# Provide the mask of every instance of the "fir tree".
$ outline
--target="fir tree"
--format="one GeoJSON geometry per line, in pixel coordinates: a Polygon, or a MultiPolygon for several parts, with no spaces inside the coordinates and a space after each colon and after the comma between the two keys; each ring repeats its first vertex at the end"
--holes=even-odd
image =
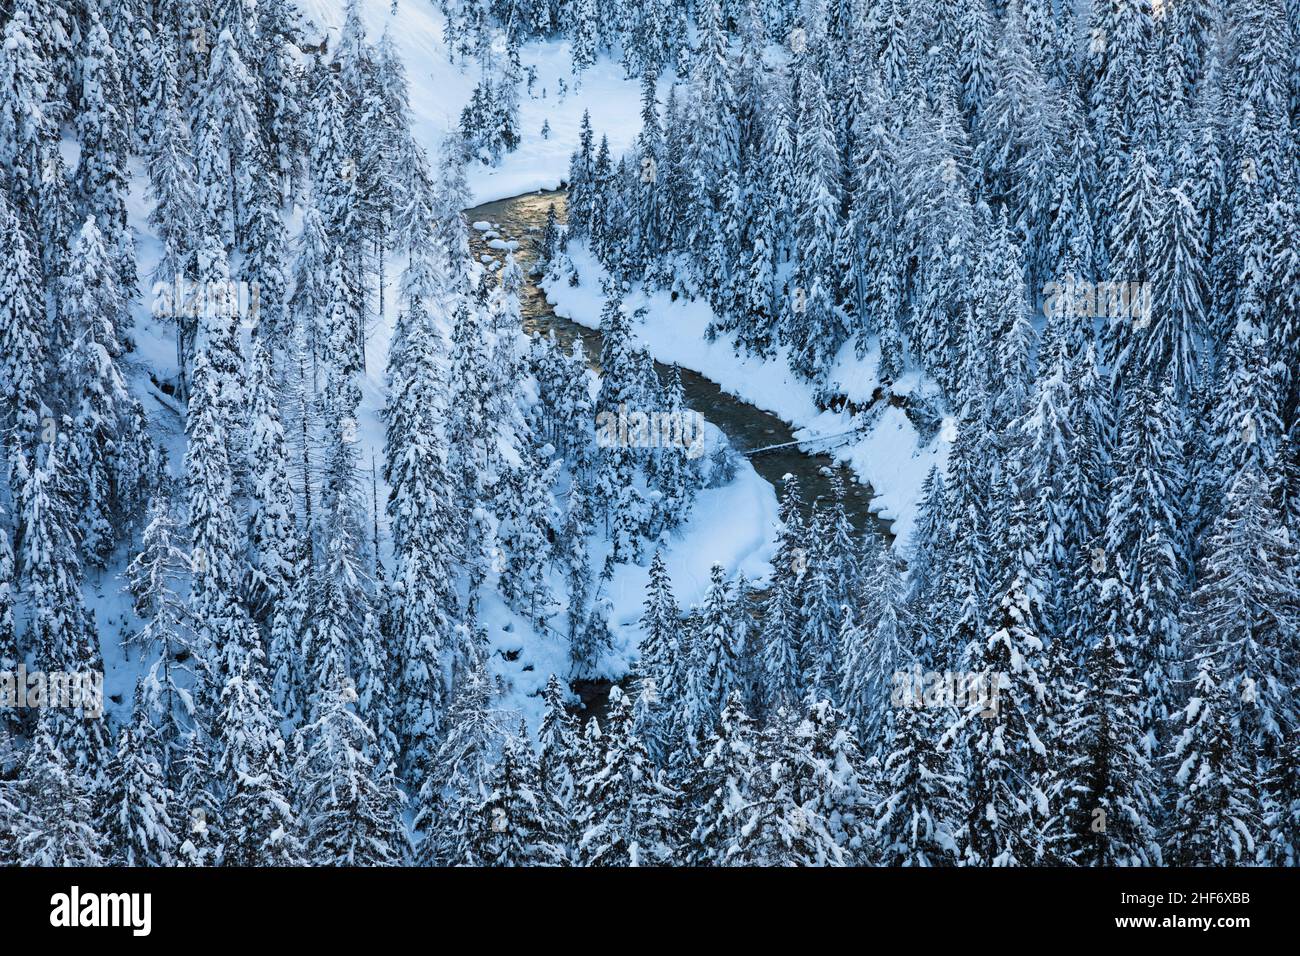
{"type": "Polygon", "coordinates": [[[1227,493],[1224,511],[1212,528],[1197,586],[1186,607],[1186,646],[1193,653],[1214,658],[1212,678],[1219,695],[1215,719],[1227,722],[1238,759],[1250,764],[1283,752],[1297,718],[1289,689],[1296,685],[1296,664],[1288,649],[1296,634],[1295,547],[1267,490],[1267,481],[1253,462],[1236,475],[1227,493]]]}
{"type": "Polygon", "coordinates": [[[43,407],[41,393],[44,384],[48,338],[41,333],[46,316],[40,263],[33,254],[27,230],[20,222],[9,202],[0,196],[0,382],[6,401],[6,424],[14,430],[9,442],[11,463],[19,449],[30,454],[36,441],[43,407]]]}
{"type": "Polygon", "coordinates": [[[729,696],[741,686],[738,656],[739,650],[735,625],[731,613],[731,605],[723,568],[715,563],[710,570],[710,584],[700,611],[694,637],[694,660],[692,666],[698,671],[692,682],[700,695],[699,704],[705,709],[700,716],[704,733],[711,731],[729,696]]]}
{"type": "Polygon", "coordinates": [[[762,649],[763,699],[763,712],[769,717],[781,709],[795,707],[802,698],[803,683],[800,660],[798,621],[791,594],[792,582],[779,576],[773,583],[763,610],[763,631],[765,642],[762,649]]]}
{"type": "Polygon", "coordinates": [[[298,534],[295,502],[289,476],[289,453],[280,411],[280,401],[273,382],[270,355],[260,340],[254,340],[250,364],[251,378],[249,401],[248,452],[252,497],[248,538],[251,553],[249,593],[251,605],[273,614],[280,602],[287,601],[296,573],[301,547],[298,534]]]}
{"type": "Polygon", "coordinates": [[[128,392],[118,361],[124,351],[119,331],[127,319],[126,303],[109,254],[94,218],[86,219],[72,253],[76,271],[66,279],[62,300],[65,317],[75,337],[71,354],[66,357],[68,380],[77,391],[74,422],[76,463],[87,494],[81,521],[84,552],[90,562],[102,566],[117,542],[117,530],[113,525],[133,503],[121,480],[128,461],[141,451],[133,431],[135,418],[130,414],[134,400],[128,392]]]}
{"type": "Polygon", "coordinates": [[[404,800],[389,768],[374,761],[375,734],[354,710],[358,696],[348,680],[339,678],[322,696],[316,720],[297,731],[304,742],[300,761],[292,773],[306,825],[307,857],[314,866],[392,866],[404,861],[406,839],[401,818],[404,800]]]}
{"type": "Polygon", "coordinates": [[[574,812],[576,805],[578,778],[578,742],[573,722],[565,707],[565,693],[558,678],[553,674],[549,677],[544,693],[544,710],[538,734],[537,778],[541,796],[545,801],[543,812],[548,822],[545,828],[560,859],[565,862],[571,861],[575,837],[574,812]]]}
{"type": "Polygon", "coordinates": [[[611,714],[608,731],[600,740],[602,748],[601,758],[580,780],[582,831],[576,848],[580,864],[586,866],[652,866],[672,862],[672,847],[668,840],[671,825],[670,810],[674,795],[657,774],[633,728],[632,701],[615,688],[610,695],[611,714]]]}
{"type": "Polygon", "coordinates": [[[890,698],[889,686],[901,670],[912,642],[909,633],[909,616],[904,604],[904,585],[898,557],[890,546],[880,543],[869,556],[871,563],[864,569],[862,590],[857,609],[846,614],[840,634],[840,660],[844,662],[838,696],[860,740],[871,750],[884,741],[887,718],[886,705],[890,698]]]}
{"type": "Polygon", "coordinates": [[[536,758],[528,739],[526,726],[520,726],[518,733],[506,736],[500,759],[488,780],[489,793],[479,808],[479,828],[472,853],[484,866],[526,866],[555,865],[558,857],[548,829],[555,819],[549,815],[544,794],[539,784],[536,758]]]}
{"type": "Polygon", "coordinates": [[[987,682],[987,695],[970,700],[963,716],[970,765],[964,833],[963,857],[970,864],[992,866],[1034,865],[1045,851],[1043,832],[1050,811],[1044,787],[1047,737],[1046,687],[1040,673],[1043,647],[1037,634],[1033,611],[1021,581],[1017,578],[1002,597],[996,625],[986,639],[972,649],[970,659],[987,682]]]}
{"type": "Polygon", "coordinates": [[[1173,773],[1172,786],[1175,803],[1166,840],[1168,862],[1174,865],[1232,866],[1252,863],[1255,858],[1259,807],[1258,782],[1248,756],[1239,753],[1231,726],[1229,691],[1219,679],[1213,658],[1206,654],[1200,658],[1190,697],[1182,713],[1182,725],[1168,758],[1173,773]]]}
{"type": "Polygon", "coordinates": [[[104,797],[103,823],[100,828],[116,863],[126,866],[173,866],[173,853],[176,846],[175,796],[167,786],[163,770],[161,741],[145,707],[143,687],[137,684],[133,725],[123,729],[118,738],[116,753],[107,766],[108,789],[104,797]]]}
{"type": "Polygon", "coordinates": [[[1117,619],[1111,626],[1133,631],[1132,664],[1143,680],[1144,727],[1148,733],[1147,752],[1152,753],[1156,734],[1172,706],[1171,669],[1180,656],[1178,612],[1182,596],[1182,563],[1177,549],[1182,495],[1186,480],[1177,439],[1181,430],[1175,420],[1169,388],[1160,393],[1143,384],[1131,392],[1125,418],[1122,443],[1117,453],[1119,471],[1113,485],[1108,512],[1104,554],[1099,552],[1095,560],[1107,563],[1107,573],[1114,573],[1122,583],[1117,619]]]}
{"type": "Polygon", "coordinates": [[[745,712],[738,692],[733,692],[722,711],[717,730],[706,746],[696,786],[702,797],[701,805],[695,812],[690,844],[695,863],[703,865],[744,865],[751,862],[747,857],[749,825],[758,812],[753,804],[761,770],[757,731],[745,712]]]}
{"type": "Polygon", "coordinates": [[[192,394],[186,417],[188,443],[186,453],[188,515],[191,533],[194,574],[191,590],[191,604],[200,641],[206,647],[217,648],[216,633],[218,620],[229,614],[243,576],[232,484],[232,472],[227,447],[227,435],[220,406],[221,394],[217,368],[211,362],[209,349],[202,349],[196,358],[192,394]]]}
{"type": "Polygon", "coordinates": [[[26,753],[15,789],[21,801],[15,829],[11,831],[14,859],[21,866],[63,867],[104,865],[105,836],[96,828],[89,783],[72,768],[48,729],[42,725],[38,730],[31,746],[26,753]]]}
{"type": "Polygon", "coordinates": [[[1066,819],[1071,857],[1077,864],[1095,866],[1157,865],[1162,858],[1157,838],[1157,792],[1151,764],[1145,753],[1141,721],[1141,685],[1122,655],[1120,640],[1111,632],[1096,642],[1088,652],[1085,669],[1088,684],[1076,713],[1069,715],[1065,732],[1068,743],[1062,811],[1066,819]]]}
{"type": "Polygon", "coordinates": [[[474,853],[479,808],[489,793],[488,784],[496,757],[506,733],[501,714],[494,706],[495,686],[481,658],[464,671],[453,696],[446,717],[446,731],[437,750],[418,769],[420,783],[414,826],[426,835],[417,852],[421,865],[477,865],[481,863],[474,853]]]}
{"type": "Polygon", "coordinates": [[[886,796],[879,806],[875,823],[882,865],[901,866],[939,866],[956,864],[959,852],[956,831],[960,821],[962,800],[960,776],[956,771],[952,752],[940,738],[943,713],[919,700],[910,700],[892,712],[892,738],[883,767],[883,784],[886,796]]]}
{"type": "Polygon", "coordinates": [[[259,866],[300,865],[304,858],[300,838],[299,821],[291,802],[284,741],[279,728],[280,718],[272,706],[265,685],[265,666],[257,650],[244,654],[222,689],[211,733],[219,744],[212,770],[220,785],[220,825],[226,840],[223,861],[226,865],[259,866]]]}

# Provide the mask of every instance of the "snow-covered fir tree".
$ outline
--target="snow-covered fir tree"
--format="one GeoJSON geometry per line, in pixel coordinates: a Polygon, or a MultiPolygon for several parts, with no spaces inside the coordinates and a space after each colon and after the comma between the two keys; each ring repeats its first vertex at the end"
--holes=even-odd
{"type": "Polygon", "coordinates": [[[1300,857],[1300,648],[1300,165],[1300,6],[1293,0],[906,2],[902,0],[445,0],[416,15],[408,4],[182,1],[15,0],[0,11],[0,669],[110,674],[104,708],[0,709],[0,862],[27,865],[1294,865],[1300,857]],[[470,209],[483,189],[526,180],[565,187],[470,209]]]}

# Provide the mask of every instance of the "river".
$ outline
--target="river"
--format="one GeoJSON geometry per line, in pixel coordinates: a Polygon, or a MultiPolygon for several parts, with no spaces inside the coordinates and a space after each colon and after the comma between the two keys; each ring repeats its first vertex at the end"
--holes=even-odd
{"type": "MultiPolygon", "coordinates": [[[[530,268],[540,247],[549,205],[554,204],[560,222],[565,221],[565,191],[541,191],[484,204],[465,211],[468,223],[490,222],[495,238],[519,243],[515,255],[526,277],[520,303],[525,331],[547,335],[553,331],[558,341],[567,348],[575,337],[581,334],[587,354],[596,370],[602,342],[598,331],[555,315],[530,268]]],[[[872,525],[890,539],[889,526],[869,509],[873,491],[850,471],[825,454],[806,452],[794,445],[749,457],[757,473],[779,490],[787,473],[797,477],[807,510],[817,501],[831,499],[833,475],[839,474],[846,490],[845,510],[858,531],[872,525]]],[[[719,385],[692,370],[682,368],[681,375],[687,403],[726,434],[733,447],[742,453],[794,441],[793,430],[787,422],[724,391],[719,385]]],[[[470,228],[470,244],[475,257],[492,256],[499,264],[507,250],[492,247],[487,233],[470,228]]],[[[656,362],[661,377],[666,377],[670,369],[656,362]]]]}

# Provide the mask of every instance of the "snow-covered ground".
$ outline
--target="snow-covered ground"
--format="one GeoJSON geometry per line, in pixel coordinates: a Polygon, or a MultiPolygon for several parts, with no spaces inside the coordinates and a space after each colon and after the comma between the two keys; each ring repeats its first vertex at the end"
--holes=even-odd
{"type": "MultiPolygon", "coordinates": [[[[770,574],[778,505],[772,487],[749,466],[739,469],[736,479],[725,487],[700,491],[687,522],[661,545],[677,599],[686,607],[702,601],[708,585],[711,564],[720,562],[732,573],[754,578],[770,574]]],[[[565,674],[569,670],[567,636],[549,628],[539,633],[504,604],[495,593],[485,593],[480,616],[488,629],[494,668],[508,688],[501,706],[518,711],[535,731],[541,716],[542,694],[550,673],[565,674]]],[[[636,659],[649,562],[655,546],[649,543],[642,565],[621,564],[600,596],[608,598],[611,605],[610,626],[616,642],[612,650],[601,662],[600,672],[614,680],[626,674],[636,659]]],[[[593,568],[600,569],[611,547],[599,532],[589,543],[593,568]]],[[[564,595],[563,579],[553,572],[548,579],[554,593],[564,595]]],[[[551,627],[563,628],[566,618],[557,615],[551,627]]]]}
{"type": "MultiPolygon", "coordinates": [[[[622,66],[603,57],[577,81],[572,75],[568,41],[529,43],[520,49],[523,66],[536,68],[537,78],[532,95],[521,88],[519,113],[521,140],[518,150],[505,156],[496,169],[477,163],[470,168],[468,179],[476,205],[538,189],[558,187],[567,173],[569,159],[578,142],[578,131],[584,110],[590,110],[593,128],[608,136],[614,156],[629,148],[640,128],[640,93],[638,83],[626,81],[622,66]],[[547,139],[540,134],[545,122],[550,126],[547,139]],[[561,92],[561,79],[568,87],[567,95],[561,92]]],[[[397,13],[392,16],[388,0],[369,0],[361,5],[368,38],[375,43],[387,28],[406,67],[410,87],[414,136],[434,156],[443,136],[454,129],[479,77],[477,64],[451,64],[443,38],[442,19],[433,0],[400,0],[397,13]]],[[[298,0],[305,18],[330,35],[333,50],[344,19],[344,0],[298,0]]]]}
{"type": "MultiPolygon", "coordinates": [[[[704,334],[713,316],[707,301],[678,299],[663,291],[648,292],[637,286],[627,298],[628,311],[646,309],[645,321],[633,331],[657,360],[693,369],[720,385],[726,391],[797,426],[796,437],[802,439],[841,434],[854,427],[850,413],[818,409],[813,387],[789,370],[784,348],[766,362],[738,352],[728,336],[709,341],[704,334]]],[[[872,508],[891,523],[899,546],[906,548],[915,524],[920,488],[932,465],[945,466],[952,432],[945,428],[924,444],[907,415],[897,406],[886,406],[862,435],[829,451],[874,488],[872,508]]],[[[565,281],[545,281],[544,289],[557,314],[592,328],[598,326],[602,302],[600,290],[607,273],[582,240],[570,243],[567,252],[581,279],[577,287],[565,281]]],[[[873,347],[860,359],[848,344],[842,350],[829,377],[835,392],[862,406],[869,402],[877,386],[878,351],[873,347]]],[[[915,372],[894,385],[894,393],[902,395],[927,386],[915,372]]]]}

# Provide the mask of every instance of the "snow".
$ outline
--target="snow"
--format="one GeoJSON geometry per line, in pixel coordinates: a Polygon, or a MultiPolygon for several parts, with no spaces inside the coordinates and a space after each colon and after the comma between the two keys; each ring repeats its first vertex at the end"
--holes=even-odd
{"type": "MultiPolygon", "coordinates": [[[[494,169],[477,163],[469,169],[468,179],[475,205],[537,190],[558,188],[567,174],[570,156],[576,147],[583,110],[590,109],[593,126],[608,137],[615,156],[630,147],[640,129],[639,85],[625,79],[622,66],[603,57],[576,82],[572,75],[568,40],[529,43],[520,48],[523,68],[534,67],[538,77],[531,97],[521,85],[519,120],[521,144],[494,169]],[[541,137],[542,124],[549,123],[548,137],[541,137]],[[567,95],[560,92],[560,79],[568,85],[567,95]]],[[[478,79],[478,64],[457,65],[449,63],[443,38],[441,17],[431,0],[401,0],[396,15],[390,15],[390,4],[381,1],[360,5],[368,40],[376,43],[387,26],[405,65],[411,93],[414,137],[434,156],[443,137],[455,127],[478,79]]],[[[298,0],[305,19],[330,32],[330,50],[334,49],[344,18],[344,0],[298,0]]]]}
{"type": "MultiPolygon", "coordinates": [[[[723,488],[700,490],[687,522],[663,545],[665,563],[671,577],[676,598],[684,609],[702,601],[709,584],[710,565],[720,563],[732,573],[754,578],[769,575],[776,542],[777,499],[773,488],[750,467],[740,468],[735,481],[723,488]]],[[[512,612],[495,592],[485,588],[481,619],[488,629],[495,673],[507,683],[503,707],[519,712],[535,733],[542,715],[542,696],[549,674],[568,672],[568,642],[565,634],[551,630],[535,633],[525,619],[512,612]],[[518,652],[516,661],[506,658],[518,652]]],[[[605,594],[612,603],[611,627],[616,645],[600,663],[599,672],[614,679],[625,675],[637,657],[637,645],[653,544],[647,544],[644,565],[619,564],[605,594]]],[[[589,541],[593,567],[601,567],[611,547],[599,532],[589,541]]],[[[562,579],[553,573],[548,581],[555,592],[562,593],[562,579]]],[[[551,628],[563,628],[566,619],[561,615],[552,620],[551,628]]],[[[709,425],[710,441],[717,441],[717,430],[709,425]]]]}
{"type": "MultiPolygon", "coordinates": [[[[720,385],[725,391],[796,426],[799,440],[844,433],[854,426],[850,413],[818,409],[813,387],[789,370],[784,347],[766,361],[738,352],[729,337],[705,338],[705,331],[714,316],[706,300],[673,299],[670,291],[647,291],[638,284],[626,298],[628,312],[646,309],[645,321],[633,331],[659,362],[676,363],[698,372],[720,385]]],[[[903,410],[893,405],[885,407],[860,439],[838,446],[831,452],[871,486],[875,494],[871,507],[891,523],[899,546],[906,549],[916,522],[921,486],[932,465],[944,469],[955,429],[944,429],[928,443],[923,442],[903,410]]],[[[584,241],[574,240],[567,252],[580,277],[580,284],[549,280],[542,284],[556,314],[593,328],[598,326],[602,303],[601,284],[609,276],[584,241]]],[[[869,403],[878,383],[875,374],[879,353],[874,347],[859,359],[847,345],[837,358],[828,379],[838,386],[836,391],[856,403],[869,403]]],[[[921,394],[933,387],[914,371],[902,379],[897,394],[921,394]]]]}

